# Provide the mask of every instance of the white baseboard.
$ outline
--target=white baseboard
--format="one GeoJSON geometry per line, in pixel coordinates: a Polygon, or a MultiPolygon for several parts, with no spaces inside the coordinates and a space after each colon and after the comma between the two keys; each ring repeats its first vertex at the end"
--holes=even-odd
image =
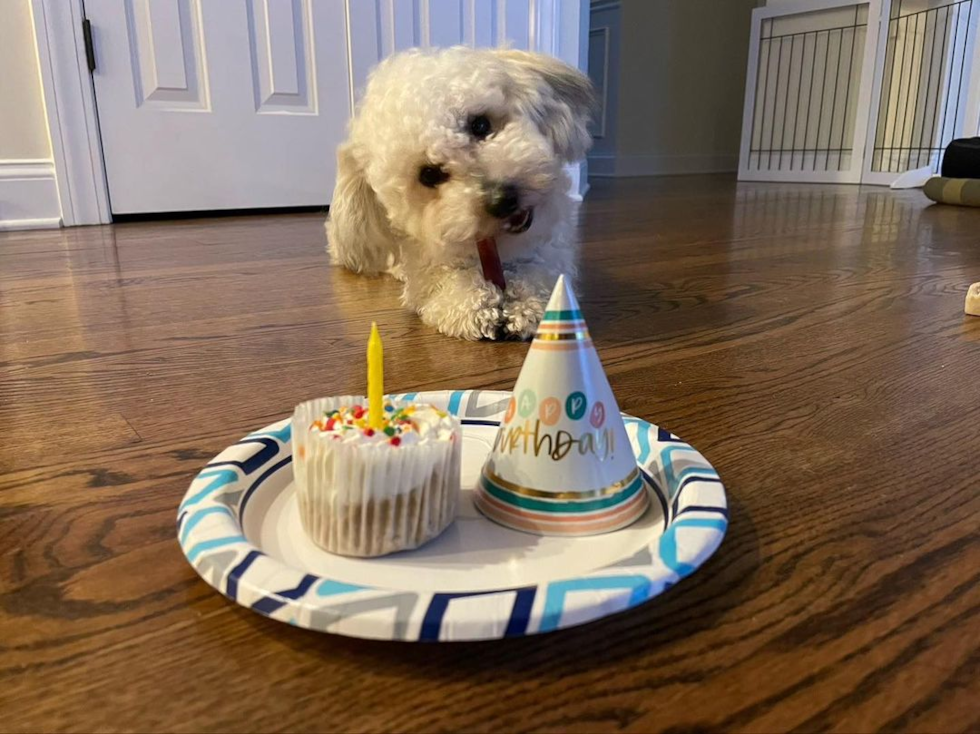
{"type": "Polygon", "coordinates": [[[738,154],[729,155],[623,155],[615,156],[605,155],[589,156],[589,175],[600,177],[621,177],[721,173],[736,172],[738,168],[738,154]]]}
{"type": "Polygon", "coordinates": [[[41,229],[58,229],[63,225],[60,217],[55,218],[30,219],[0,220],[0,231],[26,230],[41,229]]]}
{"type": "Polygon", "coordinates": [[[0,230],[56,228],[61,226],[61,208],[55,176],[54,164],[47,160],[0,160],[0,230]]]}

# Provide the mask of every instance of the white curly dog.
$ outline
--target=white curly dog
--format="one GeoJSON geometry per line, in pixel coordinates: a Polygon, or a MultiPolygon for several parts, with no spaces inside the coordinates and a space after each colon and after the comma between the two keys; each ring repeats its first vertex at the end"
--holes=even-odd
{"type": "Polygon", "coordinates": [[[338,150],[338,178],[327,222],[328,250],[334,262],[360,274],[390,273],[404,282],[403,303],[418,312],[425,323],[450,336],[468,339],[527,338],[533,334],[558,275],[575,276],[578,245],[575,232],[575,207],[564,165],[583,158],[592,140],[586,125],[595,100],[588,77],[553,57],[527,52],[456,47],[442,50],[412,50],[388,58],[372,72],[362,101],[350,126],[349,138],[338,150]],[[496,242],[506,284],[505,290],[484,278],[477,242],[496,242]]]}

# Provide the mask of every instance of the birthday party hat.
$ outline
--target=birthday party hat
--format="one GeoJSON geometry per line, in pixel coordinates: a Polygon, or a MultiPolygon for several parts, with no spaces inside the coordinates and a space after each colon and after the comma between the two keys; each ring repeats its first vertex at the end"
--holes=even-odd
{"type": "Polygon", "coordinates": [[[482,472],[476,494],[476,506],[492,520],[512,528],[542,535],[593,535],[622,528],[639,518],[648,507],[649,497],[616,402],[571,287],[561,275],[555,287],[522,368],[492,450],[482,472]]]}

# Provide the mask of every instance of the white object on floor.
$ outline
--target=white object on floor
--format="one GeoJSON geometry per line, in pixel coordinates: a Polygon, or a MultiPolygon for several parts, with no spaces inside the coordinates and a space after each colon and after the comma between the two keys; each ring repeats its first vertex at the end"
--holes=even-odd
{"type": "Polygon", "coordinates": [[[968,315],[980,316],[980,281],[971,285],[966,295],[964,311],[968,315]]]}
{"type": "Polygon", "coordinates": [[[891,189],[905,189],[920,188],[924,186],[933,175],[932,166],[930,166],[908,171],[900,175],[891,185],[891,189]]]}

